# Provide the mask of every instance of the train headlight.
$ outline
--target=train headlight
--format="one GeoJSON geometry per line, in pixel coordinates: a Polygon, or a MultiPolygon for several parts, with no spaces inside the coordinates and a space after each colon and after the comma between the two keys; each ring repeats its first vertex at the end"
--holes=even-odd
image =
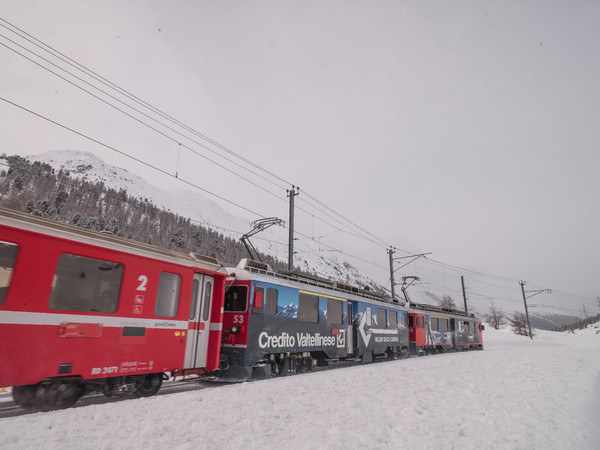
{"type": "Polygon", "coordinates": [[[238,326],[231,326],[230,331],[232,334],[236,334],[240,333],[240,327],[238,326]]]}

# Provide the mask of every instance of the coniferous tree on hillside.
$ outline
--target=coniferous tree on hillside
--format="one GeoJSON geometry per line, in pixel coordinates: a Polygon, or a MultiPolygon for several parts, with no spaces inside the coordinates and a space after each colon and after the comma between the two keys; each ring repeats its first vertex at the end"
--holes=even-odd
{"type": "MultiPolygon", "coordinates": [[[[124,190],[117,190],[107,187],[101,182],[91,182],[84,179],[71,177],[68,171],[57,171],[48,164],[37,162],[32,163],[23,157],[1,155],[0,164],[5,167],[0,173],[0,206],[9,208],[67,223],[91,230],[106,232],[119,236],[185,253],[194,252],[217,258],[221,262],[227,264],[236,264],[242,258],[247,257],[246,249],[240,242],[171,212],[160,209],[147,199],[133,197],[124,190]]],[[[286,268],[286,264],[267,255],[261,255],[264,261],[269,263],[274,269],[286,268]]]]}
{"type": "Polygon", "coordinates": [[[440,302],[440,306],[443,308],[453,309],[457,309],[457,305],[455,303],[453,299],[450,295],[444,294],[440,302]]]}

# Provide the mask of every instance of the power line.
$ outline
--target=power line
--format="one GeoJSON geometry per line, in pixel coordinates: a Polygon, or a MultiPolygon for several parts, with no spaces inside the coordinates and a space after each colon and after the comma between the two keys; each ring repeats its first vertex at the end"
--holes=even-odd
{"type": "MultiPolygon", "coordinates": [[[[148,108],[171,121],[198,135],[255,167],[259,168],[270,175],[286,183],[286,181],[269,171],[247,159],[242,157],[223,146],[177,121],[156,108],[82,65],[22,30],[4,19],[0,19],[30,38],[25,38],[4,25],[0,25],[18,35],[22,38],[58,58],[62,61],[92,77],[106,86],[116,90],[131,100],[148,108]],[[41,43],[43,47],[35,42],[41,43]]],[[[97,87],[32,51],[24,47],[3,35],[1,36],[23,49],[33,54],[47,63],[65,72],[71,76],[115,100],[183,137],[189,139],[193,142],[214,153],[215,151],[188,137],[123,101],[97,87]]],[[[24,55],[11,47],[2,44],[7,48],[92,96],[176,143],[182,146],[180,142],[119,108],[94,94],[88,90],[63,77],[52,70],[24,55]]],[[[203,155],[199,154],[187,146],[183,147],[193,152],[259,188],[264,190],[277,198],[282,199],[278,195],[271,192],[242,176],[219,164],[203,155]]],[[[315,198],[310,196],[314,200],[354,226],[364,232],[369,233],[331,209],[315,198]]],[[[312,206],[320,212],[324,213],[321,209],[312,206]]],[[[364,236],[352,234],[357,237],[364,238],[364,236]]],[[[247,169],[234,162],[239,167],[247,169]]],[[[226,158],[229,162],[233,161],[226,158]]]]}
{"type": "Polygon", "coordinates": [[[0,100],[1,100],[31,114],[84,138],[101,146],[111,150],[152,169],[170,177],[177,179],[186,184],[205,193],[257,216],[262,218],[266,217],[250,209],[199,186],[180,177],[176,177],[172,174],[162,169],[126,153],[100,141],[75,130],[22,106],[0,96],[0,100]]]}
{"type": "MultiPolygon", "coordinates": [[[[0,25],[16,35],[97,81],[165,119],[251,166],[258,169],[272,178],[288,185],[292,184],[281,177],[202,134],[101,76],[7,21],[0,18],[3,23],[10,25],[11,29],[4,24],[0,25]]],[[[65,78],[39,63],[3,43],[2,45],[108,105],[190,151],[282,201],[286,200],[251,180],[212,160],[164,132],[157,129],[83,88],[72,81],[65,78]]],[[[359,234],[344,230],[318,217],[318,219],[331,227],[385,248],[392,247],[408,254],[412,253],[395,247],[387,243],[382,239],[363,228],[305,192],[306,196],[323,207],[321,208],[308,202],[305,204],[340,224],[343,228],[359,230],[359,234]],[[325,212],[322,208],[331,212],[332,214],[325,212]]],[[[211,148],[191,138],[160,121],[88,82],[8,38],[2,35],[7,40],[97,90],[182,137],[255,175],[259,174],[228,158],[211,148]]],[[[463,268],[429,258],[429,262],[459,271],[516,283],[517,280],[497,276],[463,268]]],[[[80,135],[172,177],[169,173],[113,148],[31,111],[21,107],[21,108],[68,130],[80,135]]],[[[223,197],[175,176],[174,177],[187,184],[242,209],[262,217],[261,215],[223,197]]],[[[379,268],[386,268],[363,258],[353,256],[336,249],[345,255],[355,258],[379,268]]],[[[283,189],[281,185],[266,178],[258,178],[283,189]]],[[[574,294],[562,293],[587,300],[592,300],[587,297],[574,294]]],[[[313,241],[326,246],[322,241],[316,241],[313,236],[313,241]]],[[[308,210],[300,209],[305,213],[310,214],[308,210]]],[[[308,236],[298,233],[299,235],[309,239],[308,236]]],[[[4,99],[15,106],[19,106],[4,99]]]]}
{"type": "MultiPolygon", "coordinates": [[[[174,123],[233,156],[256,168],[287,185],[292,184],[272,172],[244,157],[176,119],[126,90],[57,50],[11,23],[0,17],[0,21],[9,25],[20,32],[20,34],[9,28],[5,25],[0,25],[41,49],[51,54],[57,58],[98,81],[134,101],[173,123],[174,123]]],[[[211,151],[208,147],[204,147],[211,151]]]]}
{"type": "MultiPolygon", "coordinates": [[[[171,141],[227,171],[260,189],[282,200],[278,195],[261,186],[255,182],[239,174],[219,163],[198,152],[162,131],[138,118],[95,94],[52,70],[45,66],[1,42],[0,44],[36,65],[46,70],[59,78],[118,111],[171,141]]],[[[217,153],[211,149],[196,141],[187,137],[176,130],[137,109],[108,93],[102,90],[42,57],[27,49],[23,49],[28,51],[48,63],[72,76],[78,80],[99,91],[111,98],[132,109],[147,118],[156,122],[175,133],[214,153],[217,153]]],[[[220,155],[218,155],[230,162],[245,170],[250,170],[220,155]]],[[[20,45],[0,34],[0,37],[3,37],[18,46],[24,48],[20,45]]],[[[249,171],[255,175],[257,175],[255,172],[249,171]]]]}

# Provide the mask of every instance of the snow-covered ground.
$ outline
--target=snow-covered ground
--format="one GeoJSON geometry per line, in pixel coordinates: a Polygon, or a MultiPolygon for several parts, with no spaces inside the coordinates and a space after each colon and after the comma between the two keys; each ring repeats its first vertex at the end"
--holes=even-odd
{"type": "Polygon", "coordinates": [[[367,448],[468,449],[475,448],[542,449],[600,449],[600,339],[599,328],[590,328],[575,334],[538,331],[535,340],[488,328],[484,331],[485,351],[440,355],[318,372],[270,380],[231,385],[155,397],[0,419],[0,448],[75,448],[79,449],[166,448],[186,449],[199,448],[367,448]]]}

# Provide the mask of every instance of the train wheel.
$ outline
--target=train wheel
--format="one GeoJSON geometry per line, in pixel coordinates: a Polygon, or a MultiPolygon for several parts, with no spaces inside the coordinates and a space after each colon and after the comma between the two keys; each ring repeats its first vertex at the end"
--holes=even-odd
{"type": "Polygon", "coordinates": [[[14,402],[19,406],[28,411],[32,411],[36,410],[36,395],[37,385],[26,385],[24,386],[16,386],[12,388],[12,393],[14,402]]]}
{"type": "Polygon", "coordinates": [[[281,376],[281,367],[278,361],[272,361],[271,364],[271,376],[273,377],[277,377],[281,376]]]}
{"type": "Polygon", "coordinates": [[[304,364],[305,368],[307,371],[311,371],[313,367],[313,358],[309,356],[304,358],[304,364]]]}
{"type": "Polygon", "coordinates": [[[162,373],[151,374],[138,376],[135,382],[134,392],[136,396],[141,397],[149,397],[155,395],[159,390],[162,385],[162,373]]]}
{"type": "Polygon", "coordinates": [[[43,382],[38,385],[35,395],[36,406],[42,411],[49,411],[59,409],[64,409],[73,406],[81,395],[83,391],[81,384],[78,381],[66,380],[64,381],[53,381],[43,382]]]}

